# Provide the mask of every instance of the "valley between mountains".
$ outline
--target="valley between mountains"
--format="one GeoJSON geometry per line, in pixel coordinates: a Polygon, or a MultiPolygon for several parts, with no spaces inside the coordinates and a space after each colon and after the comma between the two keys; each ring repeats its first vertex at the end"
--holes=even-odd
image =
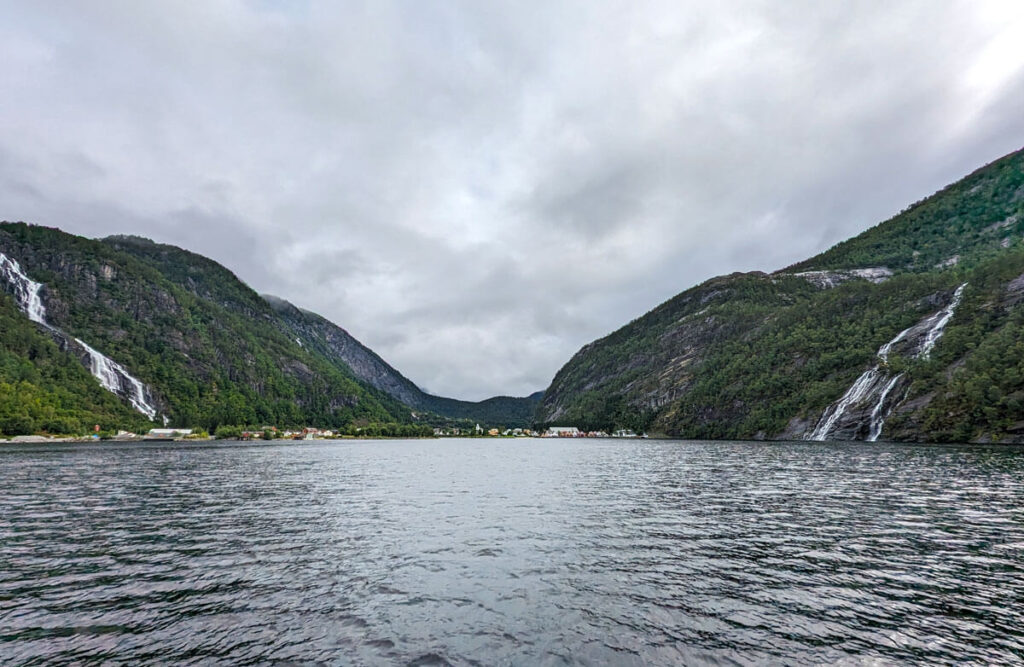
{"type": "Polygon", "coordinates": [[[163,423],[212,429],[226,425],[314,425],[339,428],[354,424],[389,423],[423,427],[462,422],[504,427],[570,425],[589,430],[631,429],[681,438],[879,440],[934,442],[1024,442],[1024,153],[1017,151],[997,160],[870,229],[810,259],[772,273],[750,272],[717,277],[683,292],[607,336],[583,347],[556,375],[544,393],[469,402],[429,395],[335,323],[279,298],[255,293],[228,269],[201,255],[129,235],[95,240],[25,223],[0,223],[0,429],[4,434],[85,432],[92,424],[140,430],[163,423]]]}

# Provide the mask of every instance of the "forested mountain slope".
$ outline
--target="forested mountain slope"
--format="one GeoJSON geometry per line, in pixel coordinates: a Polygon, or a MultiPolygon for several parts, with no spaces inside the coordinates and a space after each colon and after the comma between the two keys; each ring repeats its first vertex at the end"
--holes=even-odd
{"type": "MultiPolygon", "coordinates": [[[[357,380],[349,371],[304,349],[276,327],[274,311],[255,293],[214,262],[188,253],[188,261],[156,262],[143,254],[126,252],[123,239],[101,242],[70,235],[55,229],[3,222],[0,226],[0,251],[18,263],[30,278],[43,284],[40,294],[46,313],[46,325],[39,329],[46,334],[49,326],[61,333],[51,337],[75,356],[83,341],[124,368],[145,385],[157,412],[177,425],[215,427],[221,424],[269,424],[294,425],[309,423],[339,426],[357,419],[385,422],[410,420],[409,410],[397,400],[357,380]]],[[[131,240],[134,250],[147,243],[131,240]]]]}
{"type": "Polygon", "coordinates": [[[105,430],[119,426],[123,428],[146,428],[147,419],[114,394],[102,388],[86,367],[66,349],[61,349],[57,341],[24,316],[10,295],[0,292],[0,433],[15,435],[44,431],[52,433],[81,433],[99,423],[105,430]]]}
{"type": "Polygon", "coordinates": [[[981,169],[858,236],[808,260],[770,275],[757,272],[719,277],[684,292],[608,336],[584,347],[556,375],[538,412],[538,421],[604,428],[624,426],[688,437],[887,439],[922,441],[1020,439],[1024,436],[1024,350],[1021,346],[1024,282],[1024,153],[1017,151],[981,169]]]}

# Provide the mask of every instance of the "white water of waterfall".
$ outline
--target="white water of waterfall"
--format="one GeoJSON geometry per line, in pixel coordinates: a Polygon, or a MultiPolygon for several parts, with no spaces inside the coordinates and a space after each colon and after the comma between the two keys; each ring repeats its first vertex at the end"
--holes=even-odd
{"type": "Polygon", "coordinates": [[[904,376],[904,373],[899,373],[888,382],[881,393],[877,402],[872,411],[870,418],[869,434],[866,441],[873,442],[877,441],[885,422],[885,417],[882,413],[886,399],[899,380],[904,376]]]}
{"type": "Polygon", "coordinates": [[[47,326],[45,319],[45,310],[40,297],[40,291],[43,284],[30,280],[22,270],[18,262],[0,252],[0,274],[14,288],[15,296],[19,306],[31,321],[47,326]]]}
{"type": "Polygon", "coordinates": [[[871,390],[879,376],[879,367],[876,366],[862,374],[838,401],[829,406],[823,414],[816,427],[808,437],[809,440],[824,441],[838,420],[850,406],[860,402],[871,390]]]}
{"type": "MultiPolygon", "coordinates": [[[[156,409],[146,398],[147,391],[142,382],[130,375],[124,367],[110,359],[81,340],[76,338],[76,342],[88,353],[90,361],[90,371],[99,381],[104,388],[118,395],[125,395],[132,407],[153,420],[156,416],[156,409]]],[[[21,268],[18,262],[0,252],[0,276],[13,286],[19,308],[27,315],[30,320],[57,332],[57,330],[45,321],[45,310],[40,297],[40,291],[43,285],[28,278],[21,268]]]]}
{"type": "Polygon", "coordinates": [[[905,373],[899,373],[883,384],[879,383],[886,375],[883,368],[894,345],[903,340],[915,329],[924,329],[923,343],[913,357],[927,359],[958,306],[967,282],[956,289],[950,302],[946,307],[917,324],[902,331],[878,350],[877,355],[881,362],[862,374],[844,394],[841,398],[826,409],[816,426],[806,439],[824,441],[841,418],[850,407],[862,403],[877,392],[877,398],[870,414],[868,441],[875,442],[880,435],[886,419],[885,401],[905,373]]]}
{"type": "Polygon", "coordinates": [[[914,327],[909,327],[902,331],[894,338],[878,349],[877,356],[884,361],[888,361],[888,357],[891,350],[894,345],[904,339],[906,336],[914,327]]]}
{"type": "Polygon", "coordinates": [[[96,350],[78,338],[74,339],[89,355],[91,372],[100,382],[103,387],[112,393],[119,394],[123,391],[132,406],[153,421],[156,416],[156,408],[147,401],[145,389],[141,382],[129,374],[125,368],[96,350]]]}
{"type": "Polygon", "coordinates": [[[955,310],[962,298],[962,294],[968,283],[964,283],[957,288],[949,305],[931,318],[930,328],[927,333],[921,349],[917,356],[927,359],[936,343],[943,333],[946,326],[953,316],[955,310]]]}
{"type": "MultiPolygon", "coordinates": [[[[957,288],[950,303],[945,308],[926,320],[925,324],[928,328],[921,348],[915,356],[921,358],[927,359],[938,340],[942,335],[946,326],[951,319],[962,298],[963,292],[968,283],[964,283],[957,288]]],[[[872,411],[869,432],[868,441],[876,442],[881,433],[887,415],[883,414],[884,403],[889,393],[904,374],[900,373],[889,382],[881,394],[876,405],[872,411]]],[[[882,359],[887,361],[887,355],[882,359]]]]}

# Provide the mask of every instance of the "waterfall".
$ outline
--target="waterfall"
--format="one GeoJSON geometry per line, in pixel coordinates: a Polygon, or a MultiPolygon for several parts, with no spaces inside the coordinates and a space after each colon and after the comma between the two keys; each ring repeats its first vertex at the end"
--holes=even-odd
{"type": "MultiPolygon", "coordinates": [[[[90,371],[105,389],[119,396],[126,398],[133,408],[145,415],[151,420],[155,420],[157,411],[152,402],[149,391],[141,381],[129,374],[125,368],[77,338],[73,339],[88,354],[90,371]]],[[[19,263],[0,252],[0,276],[13,287],[14,295],[20,309],[33,321],[53,331],[60,331],[45,321],[45,310],[39,293],[43,285],[28,278],[21,268],[19,263]]]]}
{"type": "Polygon", "coordinates": [[[930,327],[926,336],[921,350],[917,356],[927,359],[939,338],[943,333],[946,326],[951,319],[957,306],[959,305],[962,295],[967,283],[964,283],[957,288],[949,305],[928,319],[930,327]]]}
{"type": "Polygon", "coordinates": [[[838,401],[829,406],[823,414],[816,427],[806,439],[824,441],[836,423],[843,415],[850,406],[859,403],[870,391],[875,384],[880,375],[878,365],[862,374],[838,401]]]}
{"type": "Polygon", "coordinates": [[[0,252],[0,274],[14,289],[14,295],[19,307],[28,317],[32,321],[48,327],[49,326],[45,321],[45,309],[41,301],[40,292],[43,285],[28,278],[21,268],[18,262],[0,252]]]}
{"type": "Polygon", "coordinates": [[[871,412],[870,419],[869,433],[867,441],[872,442],[877,441],[885,422],[885,417],[882,413],[886,398],[898,382],[904,375],[904,373],[899,373],[888,382],[879,397],[878,401],[871,412]]]}
{"type": "Polygon", "coordinates": [[[950,302],[945,308],[897,334],[894,338],[879,348],[877,355],[879,363],[863,373],[844,394],[841,398],[826,409],[813,430],[805,439],[820,441],[826,440],[841,417],[853,406],[862,404],[871,398],[874,402],[870,415],[867,441],[874,442],[879,438],[887,416],[885,401],[905,374],[900,373],[885,381],[886,373],[884,366],[894,345],[908,338],[912,331],[920,331],[923,336],[923,341],[913,357],[927,359],[958,306],[967,283],[963,283],[956,289],[950,302]]]}
{"type": "Polygon", "coordinates": [[[90,370],[104,388],[113,393],[125,396],[133,408],[144,414],[151,420],[155,420],[157,411],[147,398],[147,391],[142,382],[130,375],[124,367],[107,357],[76,337],[76,342],[88,353],[90,361],[90,370]]]}

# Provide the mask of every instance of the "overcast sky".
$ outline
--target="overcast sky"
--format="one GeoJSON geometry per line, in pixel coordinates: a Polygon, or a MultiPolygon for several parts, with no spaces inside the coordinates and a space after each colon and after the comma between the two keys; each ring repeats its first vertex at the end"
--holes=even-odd
{"type": "Polygon", "coordinates": [[[775,270],[855,234],[991,160],[1024,145],[1024,2],[892,2],[680,2],[426,1],[393,2],[89,1],[54,2],[0,2],[0,218],[46,224],[91,237],[133,232],[220,260],[258,291],[273,293],[337,322],[426,390],[465,399],[539,391],[576,350],[703,279],[736,270],[775,270]]]}

